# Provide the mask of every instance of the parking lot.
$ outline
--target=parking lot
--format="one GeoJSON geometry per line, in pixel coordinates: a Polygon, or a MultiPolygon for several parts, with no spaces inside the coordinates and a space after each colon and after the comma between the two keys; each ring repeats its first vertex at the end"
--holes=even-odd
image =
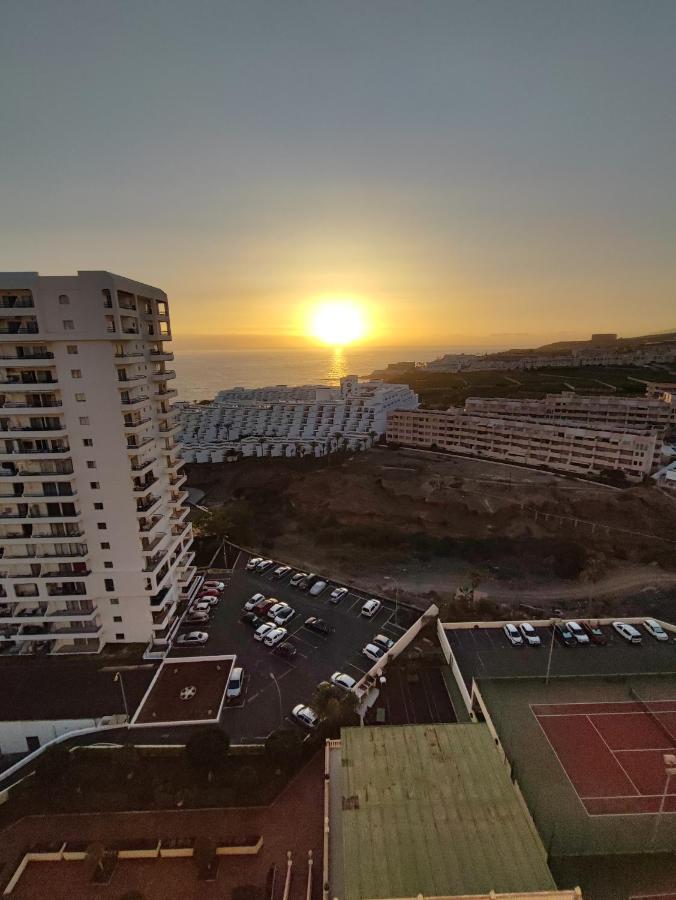
{"type": "MultiPolygon", "coordinates": [[[[258,743],[277,727],[288,727],[291,722],[290,711],[296,704],[309,702],[318,683],[329,679],[333,672],[341,671],[358,680],[374,664],[362,654],[362,648],[377,634],[382,634],[395,641],[406,631],[405,626],[395,623],[395,603],[382,599],[382,606],[372,619],[360,615],[361,606],[371,596],[352,589],[336,606],[329,602],[329,594],[337,584],[331,581],[325,590],[316,598],[289,585],[293,569],[281,580],[273,580],[273,571],[280,561],[263,573],[246,571],[248,555],[242,552],[237,557],[221,601],[212,611],[208,641],[205,645],[182,650],[174,646],[168,657],[236,655],[236,665],[244,667],[245,678],[243,695],[238,701],[226,704],[220,721],[234,743],[258,743]],[[293,660],[286,660],[254,638],[254,628],[240,622],[244,603],[256,592],[285,601],[297,611],[287,626],[289,640],[298,650],[293,660]],[[334,628],[334,632],[326,636],[311,631],[302,624],[310,616],[319,617],[334,628]]],[[[181,625],[178,634],[201,629],[200,625],[181,625]]]]}
{"type": "Polygon", "coordinates": [[[638,645],[630,644],[618,635],[611,626],[601,626],[608,645],[563,646],[556,640],[552,643],[552,630],[546,626],[535,629],[541,640],[540,646],[511,646],[501,628],[490,627],[460,628],[446,628],[446,634],[467,686],[471,685],[472,678],[534,676],[545,676],[551,647],[550,676],[613,675],[635,673],[676,672],[676,645],[673,641],[659,642],[641,628],[642,642],[638,645]]]}

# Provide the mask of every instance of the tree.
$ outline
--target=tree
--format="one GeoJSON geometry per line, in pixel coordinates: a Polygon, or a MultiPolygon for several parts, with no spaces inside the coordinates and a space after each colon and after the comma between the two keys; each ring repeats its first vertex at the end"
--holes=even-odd
{"type": "Polygon", "coordinates": [[[345,690],[327,682],[322,682],[318,686],[313,696],[311,705],[319,716],[326,730],[332,733],[343,725],[350,724],[355,715],[358,698],[354,692],[345,690]]]}
{"type": "Polygon", "coordinates": [[[186,752],[190,763],[194,768],[206,771],[209,783],[213,780],[214,772],[223,767],[227,758],[230,742],[229,736],[219,727],[215,726],[201,729],[193,733],[188,740],[186,746],[186,752]]]}
{"type": "Polygon", "coordinates": [[[254,520],[250,509],[243,501],[236,501],[225,506],[215,507],[205,512],[201,511],[195,518],[194,526],[197,536],[204,537],[228,538],[236,543],[247,544],[254,539],[254,520]]]}
{"type": "Polygon", "coordinates": [[[273,764],[281,768],[291,768],[299,758],[302,746],[302,739],[298,730],[280,729],[269,734],[265,742],[265,753],[273,764]]]}

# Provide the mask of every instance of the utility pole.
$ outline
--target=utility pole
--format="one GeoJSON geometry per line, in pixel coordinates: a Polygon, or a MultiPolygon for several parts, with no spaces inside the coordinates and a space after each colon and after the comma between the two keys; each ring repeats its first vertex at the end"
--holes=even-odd
{"type": "Polygon", "coordinates": [[[555,634],[556,626],[561,621],[558,619],[552,619],[552,635],[550,643],[547,666],[545,683],[548,685],[550,677],[551,666],[554,646],[555,634]]]}

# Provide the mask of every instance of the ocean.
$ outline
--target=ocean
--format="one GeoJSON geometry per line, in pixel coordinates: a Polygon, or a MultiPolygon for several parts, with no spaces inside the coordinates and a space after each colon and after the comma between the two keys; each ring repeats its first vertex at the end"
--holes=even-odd
{"type": "Polygon", "coordinates": [[[174,367],[177,374],[174,384],[178,391],[178,399],[192,401],[212,399],[219,390],[237,386],[254,387],[282,384],[292,385],[307,384],[336,385],[341,377],[352,374],[363,376],[401,360],[428,361],[446,352],[458,352],[446,347],[381,348],[365,347],[250,350],[223,350],[175,351],[174,367]]]}

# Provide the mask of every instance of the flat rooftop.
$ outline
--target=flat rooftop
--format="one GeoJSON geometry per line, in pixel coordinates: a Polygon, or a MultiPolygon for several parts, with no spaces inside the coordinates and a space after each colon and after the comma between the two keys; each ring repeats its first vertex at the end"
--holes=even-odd
{"type": "Polygon", "coordinates": [[[150,725],[209,722],[215,722],[219,719],[231,670],[235,659],[234,655],[214,658],[167,659],[160,667],[132,721],[133,725],[150,725]]]}
{"type": "Polygon", "coordinates": [[[344,897],[348,900],[425,896],[445,896],[556,890],[542,843],[520,802],[485,724],[429,725],[342,729],[341,739],[342,808],[331,813],[342,817],[344,876],[344,897]]]}

